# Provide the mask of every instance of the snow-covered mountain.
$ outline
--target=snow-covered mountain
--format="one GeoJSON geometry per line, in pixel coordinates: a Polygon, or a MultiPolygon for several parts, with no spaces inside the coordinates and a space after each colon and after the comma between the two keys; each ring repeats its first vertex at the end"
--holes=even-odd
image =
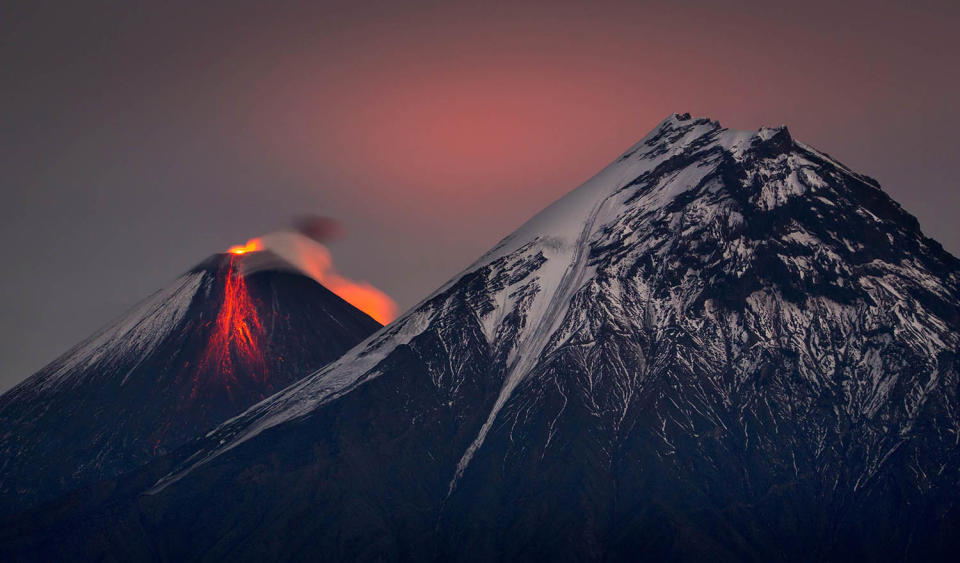
{"type": "MultiPolygon", "coordinates": [[[[785,127],[735,132],[707,119],[674,114],[587,183],[550,206],[417,306],[342,358],[229,420],[183,454],[173,469],[149,487],[128,483],[106,497],[91,495],[65,516],[37,515],[75,553],[168,559],[213,558],[453,559],[714,560],[935,558],[954,552],[960,527],[960,371],[960,262],[922,234],[917,223],[873,181],[792,138],[785,127]],[[94,514],[109,527],[79,525],[94,514]]],[[[28,521],[0,538],[10,553],[66,554],[19,535],[31,529],[28,521]]]]}
{"type": "Polygon", "coordinates": [[[313,370],[333,360],[378,329],[380,325],[270,252],[215,255],[173,282],[0,398],[0,512],[15,511],[85,483],[119,475],[185,443],[313,370]]]}

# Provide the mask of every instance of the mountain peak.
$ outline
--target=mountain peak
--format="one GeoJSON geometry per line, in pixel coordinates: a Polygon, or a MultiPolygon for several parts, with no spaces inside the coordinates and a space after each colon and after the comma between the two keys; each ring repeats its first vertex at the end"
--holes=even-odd
{"type": "MultiPolygon", "coordinates": [[[[794,141],[785,126],[743,132],[724,128],[709,119],[674,113],[593,178],[544,209],[420,304],[341,360],[264,402],[223,427],[209,456],[233,447],[275,425],[306,414],[381,372],[380,363],[453,312],[477,319],[480,337],[503,368],[501,391],[474,442],[466,450],[451,481],[451,491],[514,391],[535,373],[539,361],[567,345],[591,318],[577,317],[588,295],[639,291],[644,299],[667,299],[655,313],[647,308],[643,322],[665,327],[680,320],[689,308],[720,307],[734,310],[767,293],[800,305],[820,299],[845,304],[886,302],[888,298],[876,295],[880,282],[854,282],[866,272],[894,271],[906,276],[897,264],[910,259],[920,271],[949,272],[936,289],[913,277],[904,282],[933,316],[955,320],[957,313],[950,296],[959,292],[955,261],[921,235],[914,220],[875,185],[820,152],[794,141]]],[[[612,321],[621,330],[636,320],[623,318],[612,321]]]]}
{"type": "Polygon", "coordinates": [[[745,131],[733,130],[722,126],[718,121],[705,117],[692,117],[690,113],[673,113],[665,118],[625,154],[631,154],[643,145],[652,146],[663,144],[673,144],[695,140],[699,136],[686,137],[677,133],[693,131],[700,134],[719,133],[717,141],[723,146],[730,148],[739,145],[749,145],[769,141],[775,138],[786,147],[793,140],[786,125],[781,125],[773,127],[763,126],[757,131],[745,131]]]}
{"type": "MultiPolygon", "coordinates": [[[[588,219],[599,201],[610,201],[603,206],[607,212],[617,213],[613,200],[642,185],[642,192],[622,200],[620,204],[641,206],[649,212],[668,204],[697,186],[698,182],[714,177],[721,164],[744,166],[747,160],[775,159],[792,151],[809,153],[813,159],[830,159],[808,147],[800,147],[793,139],[786,126],[764,127],[756,131],[742,131],[724,128],[716,121],[703,117],[691,117],[689,113],[669,115],[639,141],[587,182],[550,205],[505,239],[484,258],[493,260],[520,247],[538,237],[548,237],[562,244],[572,244],[579,234],[579,229],[588,219]]],[[[768,184],[767,191],[777,192],[762,196],[771,204],[788,199],[791,193],[805,191],[798,182],[788,178],[768,184]]],[[[812,162],[799,157],[776,164],[782,169],[813,168],[812,162]]]]}

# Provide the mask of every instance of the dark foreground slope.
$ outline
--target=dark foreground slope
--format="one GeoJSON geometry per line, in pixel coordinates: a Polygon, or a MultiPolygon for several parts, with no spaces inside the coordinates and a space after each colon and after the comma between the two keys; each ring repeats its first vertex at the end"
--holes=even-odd
{"type": "Polygon", "coordinates": [[[256,268],[256,273],[244,274],[250,264],[263,263],[265,252],[246,255],[221,254],[207,260],[0,398],[0,514],[10,514],[81,485],[122,474],[197,437],[260,400],[335,359],[376,330],[380,325],[311,279],[288,268],[256,268]]]}
{"type": "Polygon", "coordinates": [[[708,120],[673,115],[597,176],[541,213],[417,307],[335,363],[260,403],[147,474],[132,475],[111,491],[83,494],[3,528],[0,553],[8,557],[127,558],[166,560],[661,560],[942,560],[955,555],[960,531],[960,408],[957,355],[960,339],[960,266],[872,181],[791,138],[785,128],[746,132],[727,130],[708,120]]]}

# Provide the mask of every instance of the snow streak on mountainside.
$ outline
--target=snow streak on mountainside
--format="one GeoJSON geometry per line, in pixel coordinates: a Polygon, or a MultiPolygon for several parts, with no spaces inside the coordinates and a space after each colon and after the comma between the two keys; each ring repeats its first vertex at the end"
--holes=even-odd
{"type": "Polygon", "coordinates": [[[66,383],[71,384],[80,383],[65,376],[77,372],[92,376],[95,372],[91,368],[99,365],[104,370],[115,368],[131,357],[143,358],[150,355],[171,330],[182,322],[194,297],[204,281],[204,275],[199,272],[189,272],[167,287],[146,299],[116,321],[76,347],[37,374],[32,385],[25,387],[22,392],[37,392],[66,383]]]}
{"type": "MultiPolygon", "coordinates": [[[[431,560],[657,560],[841,560],[935,558],[956,553],[960,528],[960,375],[960,262],[922,234],[916,221],[869,179],[790,137],[786,127],[736,132],[709,120],[674,114],[587,183],[541,212],[426,300],[336,361],[221,425],[176,460],[173,470],[125,485],[128,497],[93,501],[54,528],[95,556],[133,553],[159,559],[293,558],[431,560]],[[90,514],[117,524],[106,530],[82,526],[90,514]]],[[[10,531],[8,543],[48,552],[10,531]]]]}

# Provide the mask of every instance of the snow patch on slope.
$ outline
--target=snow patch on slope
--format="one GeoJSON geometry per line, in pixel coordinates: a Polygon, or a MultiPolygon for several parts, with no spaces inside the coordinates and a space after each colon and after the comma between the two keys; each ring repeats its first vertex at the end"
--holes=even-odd
{"type": "Polygon", "coordinates": [[[85,370],[98,365],[107,371],[112,362],[131,357],[146,357],[163,341],[171,327],[178,326],[185,316],[204,279],[203,273],[192,272],[182,276],[169,286],[157,292],[89,339],[78,345],[53,364],[53,370],[37,382],[36,390],[40,391],[55,386],[72,383],[65,380],[63,376],[78,370],[85,370]]]}

